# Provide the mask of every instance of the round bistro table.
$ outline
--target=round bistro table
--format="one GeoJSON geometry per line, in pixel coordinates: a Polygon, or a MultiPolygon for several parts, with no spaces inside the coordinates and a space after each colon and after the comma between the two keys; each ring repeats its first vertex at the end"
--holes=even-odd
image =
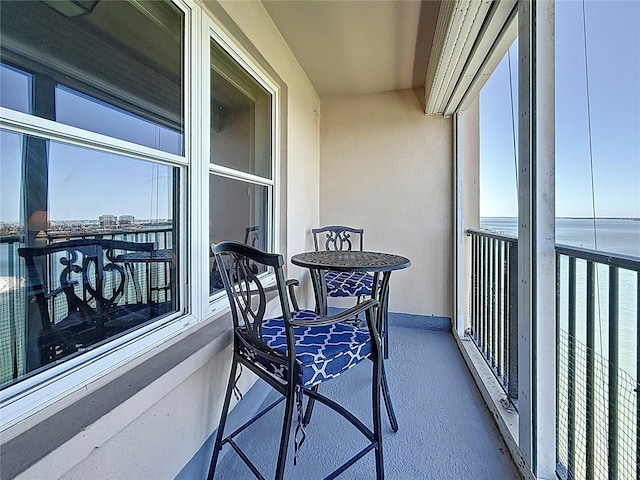
{"type": "MultiPolygon", "coordinates": [[[[376,318],[376,325],[383,344],[383,355],[384,359],[388,358],[388,308],[389,284],[391,272],[409,267],[411,263],[408,258],[394,254],[377,252],[353,250],[349,251],[328,250],[306,252],[294,255],[291,259],[292,264],[310,269],[313,286],[317,311],[323,315],[327,315],[327,288],[324,273],[330,270],[344,272],[362,272],[373,273],[373,285],[379,285],[379,288],[372,288],[372,298],[379,301],[376,318]]],[[[382,392],[390,422],[393,430],[397,432],[398,426],[392,405],[383,360],[382,365],[382,392]]]]}

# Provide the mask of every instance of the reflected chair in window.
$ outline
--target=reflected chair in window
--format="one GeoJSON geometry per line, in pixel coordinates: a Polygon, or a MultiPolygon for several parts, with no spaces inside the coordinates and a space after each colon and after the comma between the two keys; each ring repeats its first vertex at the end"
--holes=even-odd
{"type": "Polygon", "coordinates": [[[149,320],[152,316],[149,303],[139,301],[127,302],[127,291],[131,289],[127,282],[127,275],[124,265],[116,261],[118,251],[153,252],[153,244],[100,239],[76,239],[39,247],[23,247],[18,250],[19,255],[25,259],[27,274],[27,371],[31,370],[87,349],[110,336],[149,320]]]}
{"type": "Polygon", "coordinates": [[[336,316],[327,317],[308,310],[291,309],[283,272],[284,259],[281,255],[266,253],[238,242],[223,242],[212,246],[221,271],[233,318],[234,344],[232,364],[221,417],[216,436],[208,478],[213,480],[219,454],[223,446],[228,443],[238,454],[257,478],[264,478],[246,454],[239,447],[234,439],[258,419],[284,400],[285,409],[274,478],[278,480],[283,478],[294,415],[297,420],[294,436],[294,464],[305,436],[304,427],[303,397],[320,402],[339,414],[361,432],[367,441],[366,445],[328,477],[333,478],[371,451],[375,450],[376,478],[381,480],[384,476],[380,409],[382,366],[380,339],[375,330],[374,310],[378,301],[368,300],[336,316]],[[323,382],[339,381],[342,373],[367,359],[372,361],[372,429],[336,402],[318,393],[316,387],[323,382]],[[225,435],[224,431],[232,395],[236,389],[238,371],[243,367],[253,372],[281,395],[275,402],[232,433],[225,435]],[[364,313],[367,326],[360,328],[345,321],[364,313]],[[267,311],[279,305],[279,309],[272,318],[267,315],[267,311]],[[234,265],[230,270],[224,265],[234,265]]]}
{"type": "Polygon", "coordinates": [[[255,225],[257,226],[252,226],[246,227],[245,232],[244,244],[251,246],[255,248],[260,248],[260,240],[261,242],[260,233],[260,225],[255,225]]]}

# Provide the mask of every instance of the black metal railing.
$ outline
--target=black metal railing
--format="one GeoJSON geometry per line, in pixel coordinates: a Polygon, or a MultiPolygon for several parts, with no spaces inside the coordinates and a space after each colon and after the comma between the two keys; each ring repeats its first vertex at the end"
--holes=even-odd
{"type": "Polygon", "coordinates": [[[469,230],[468,234],[471,238],[472,259],[471,270],[471,295],[470,301],[471,323],[468,333],[481,352],[505,391],[511,405],[517,406],[518,388],[517,363],[517,337],[518,333],[517,310],[517,239],[485,231],[469,230]]]}
{"type": "Polygon", "coordinates": [[[640,413],[638,400],[640,371],[640,310],[638,306],[640,283],[640,259],[566,246],[556,245],[557,291],[557,392],[558,422],[557,439],[559,471],[566,479],[615,479],[640,478],[640,413]]]}
{"type": "MultiPolygon", "coordinates": [[[[557,345],[557,439],[558,475],[569,480],[620,479],[640,478],[640,352],[640,259],[561,245],[556,245],[557,290],[556,311],[557,345]]],[[[470,336],[503,386],[507,397],[517,408],[517,239],[487,231],[469,230],[471,253],[470,336]]]]}

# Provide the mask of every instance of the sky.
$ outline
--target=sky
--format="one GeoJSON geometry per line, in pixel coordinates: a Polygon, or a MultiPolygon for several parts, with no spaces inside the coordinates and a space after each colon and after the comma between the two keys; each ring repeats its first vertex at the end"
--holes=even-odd
{"type": "MultiPolygon", "coordinates": [[[[559,217],[640,217],[640,2],[632,0],[624,1],[589,0],[584,3],[586,26],[586,43],[588,78],[585,69],[585,38],[583,24],[583,2],[562,0],[556,3],[556,213],[559,217]],[[588,104],[591,112],[591,143],[589,139],[588,104]],[[593,162],[593,198],[592,193],[591,158],[593,162]],[[587,97],[587,77],[590,93],[587,97]]],[[[481,216],[517,216],[517,202],[509,73],[509,57],[505,57],[483,89],[480,100],[481,118],[481,216]]],[[[510,50],[516,127],[517,132],[517,40],[510,50]]]]}
{"type": "MultiPolygon", "coordinates": [[[[590,95],[595,215],[592,198],[588,126],[582,1],[560,0],[556,6],[556,215],[562,217],[640,217],[640,0],[618,1],[586,0],[585,6],[590,95]]],[[[51,220],[93,219],[102,214],[129,214],[142,218],[170,216],[170,169],[145,162],[51,142],[50,215],[51,220]],[[95,198],[95,203],[82,201],[87,198],[95,198]]],[[[506,56],[481,92],[481,216],[517,216],[517,203],[508,60],[506,56]]],[[[181,135],[60,86],[56,92],[57,114],[61,122],[175,153],[181,153],[183,139],[181,135]]],[[[0,142],[2,161],[0,167],[0,221],[18,221],[21,148],[22,142],[18,135],[4,132],[0,142]]],[[[30,86],[25,76],[4,68],[0,72],[3,87],[0,91],[2,106],[28,112],[30,86]]],[[[517,98],[517,42],[512,48],[511,62],[515,100],[517,98]]]]}

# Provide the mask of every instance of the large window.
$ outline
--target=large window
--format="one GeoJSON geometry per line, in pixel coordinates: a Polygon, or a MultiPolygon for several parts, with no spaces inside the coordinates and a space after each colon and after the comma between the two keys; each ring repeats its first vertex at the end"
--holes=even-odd
{"type": "MultiPolygon", "coordinates": [[[[227,240],[240,241],[261,249],[267,249],[271,244],[272,199],[273,195],[272,140],[272,129],[273,95],[216,42],[211,41],[211,127],[210,136],[209,239],[211,243],[227,240]]],[[[210,266],[210,293],[214,294],[223,288],[217,266],[211,257],[210,266]]]]}
{"type": "Polygon", "coordinates": [[[169,2],[3,2],[0,29],[0,106],[9,109],[0,138],[0,389],[41,371],[91,352],[136,330],[155,323],[180,309],[178,281],[180,220],[184,208],[179,201],[185,161],[178,158],[184,154],[184,13],[169,2]]]}

